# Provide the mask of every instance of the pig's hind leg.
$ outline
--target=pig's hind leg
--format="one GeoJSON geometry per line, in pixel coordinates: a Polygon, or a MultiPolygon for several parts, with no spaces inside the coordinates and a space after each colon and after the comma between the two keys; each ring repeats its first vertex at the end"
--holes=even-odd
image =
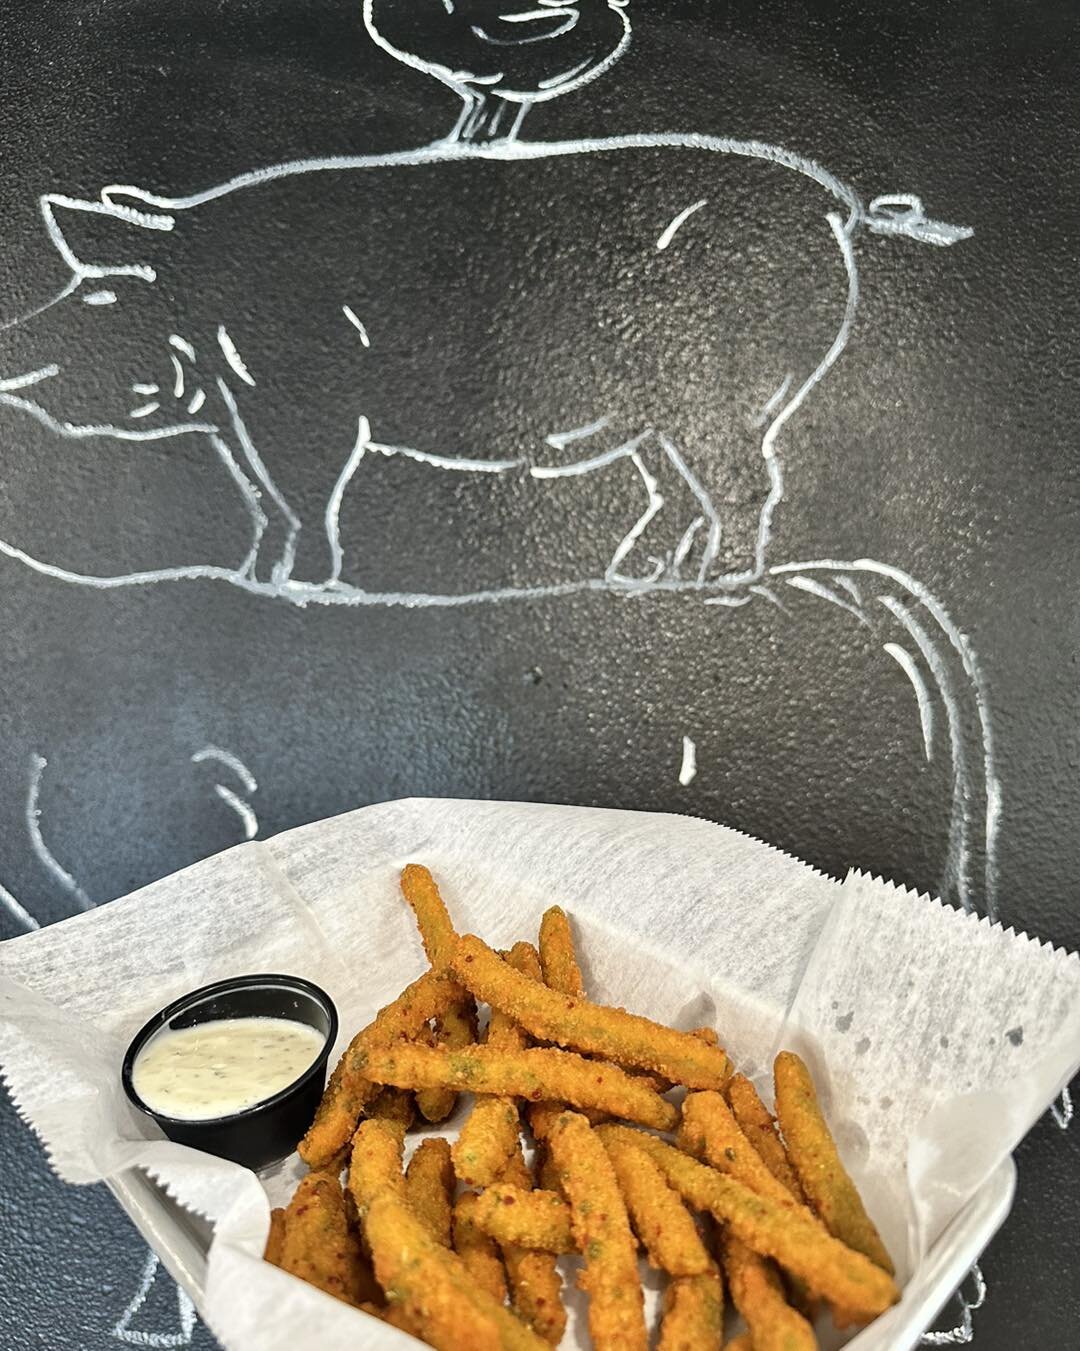
{"type": "MultiPolygon", "coordinates": [[[[625,534],[616,541],[605,572],[605,581],[634,588],[664,583],[703,584],[720,548],[720,520],[707,491],[690,470],[673,439],[649,427],[609,448],[593,448],[593,453],[567,463],[538,462],[529,468],[534,479],[584,478],[599,473],[623,475],[629,500],[636,512],[625,534]]],[[[566,445],[553,436],[547,443],[559,451],[566,445]]]]}

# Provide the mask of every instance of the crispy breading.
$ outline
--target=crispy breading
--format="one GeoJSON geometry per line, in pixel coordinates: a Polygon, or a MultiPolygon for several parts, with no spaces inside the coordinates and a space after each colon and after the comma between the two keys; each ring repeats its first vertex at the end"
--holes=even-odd
{"type": "Polygon", "coordinates": [[[405,1175],[405,1198],[415,1213],[427,1226],[435,1238],[446,1247],[450,1246],[455,1181],[449,1143],[441,1137],[430,1137],[421,1141],[408,1164],[405,1175]]]}
{"type": "Polygon", "coordinates": [[[378,1096],[366,1109],[366,1117],[381,1120],[394,1127],[403,1140],[407,1131],[415,1120],[415,1104],[413,1095],[408,1091],[392,1087],[383,1087],[378,1096]]]}
{"type": "Polygon", "coordinates": [[[546,1048],[531,1048],[518,1052],[504,1052],[495,1047],[473,1046],[452,1052],[400,1041],[391,1047],[370,1047],[358,1052],[357,1063],[364,1074],[374,1081],[409,1088],[446,1087],[507,1096],[520,1096],[532,1101],[558,1100],[583,1108],[596,1108],[614,1116],[658,1129],[672,1129],[679,1116],[674,1106],[615,1066],[588,1060],[569,1052],[546,1048]]]}
{"type": "Polygon", "coordinates": [[[270,1225],[263,1256],[264,1260],[280,1267],[281,1254],[284,1237],[286,1212],[284,1208],[273,1208],[270,1213],[270,1225]]]}
{"type": "Polygon", "coordinates": [[[547,1140],[569,1202],[574,1240],[586,1263],[578,1283],[589,1295],[588,1324],[594,1351],[646,1351],[648,1341],[643,1308],[643,1295],[637,1261],[637,1248],[612,1163],[599,1137],[583,1116],[569,1111],[562,1113],[550,1132],[547,1140]]]}
{"type": "Polygon", "coordinates": [[[518,1108],[512,1098],[505,1096],[492,1097],[484,1096],[478,1098],[452,1147],[454,1167],[458,1177],[465,1185],[481,1187],[489,1185],[500,1176],[518,1143],[520,1123],[518,1108]]]}
{"type": "Polygon", "coordinates": [[[365,1049],[417,1036],[432,1018],[442,1013],[461,997],[461,987],[454,981],[436,976],[429,971],[411,984],[390,1004],[384,1007],[372,1022],[353,1038],[331,1075],[311,1126],[298,1146],[300,1157],[313,1169],[327,1166],[348,1142],[366,1105],[380,1090],[363,1073],[358,1063],[365,1049]]]}
{"type": "Polygon", "coordinates": [[[302,1179],[287,1209],[279,1263],[281,1268],[345,1302],[354,1305],[378,1298],[378,1292],[358,1237],[348,1224],[342,1187],[336,1175],[314,1171],[302,1179]]]}
{"type": "Polygon", "coordinates": [[[476,1225],[474,1212],[478,1197],[474,1192],[465,1192],[455,1201],[453,1213],[453,1247],[479,1288],[483,1289],[502,1305],[507,1295],[506,1274],[498,1246],[494,1240],[476,1225]]]}
{"type": "Polygon", "coordinates": [[[719,1351],[723,1338],[723,1281],[714,1265],[709,1271],[698,1275],[672,1278],[665,1289],[657,1351],[719,1351]]]}
{"type": "MultiPolygon", "coordinates": [[[[459,1179],[469,1186],[485,1187],[499,1177],[519,1143],[519,1109],[513,1098],[479,1096],[452,1147],[455,1170],[459,1179]]],[[[486,1045],[508,1051],[523,1050],[528,1044],[527,1035],[515,1021],[493,1009],[487,1032],[486,1045]]],[[[516,969],[528,971],[539,965],[534,949],[528,943],[517,943],[507,959],[516,969]]]]}
{"type": "Polygon", "coordinates": [[[677,1192],[670,1187],[660,1169],[648,1155],[622,1138],[610,1137],[603,1142],[613,1165],[634,1229],[645,1248],[651,1265],[674,1276],[697,1276],[708,1272],[714,1267],[692,1217],[677,1192]]]}
{"type": "Polygon", "coordinates": [[[574,997],[583,997],[585,991],[568,918],[559,906],[551,906],[542,916],[539,933],[539,954],[544,984],[560,993],[574,997]]]}
{"type": "MultiPolygon", "coordinates": [[[[402,872],[400,882],[403,895],[413,909],[425,951],[434,973],[443,975],[457,936],[437,885],[429,870],[422,865],[408,863],[402,872]]],[[[436,1017],[435,1040],[452,1049],[472,1043],[476,1038],[476,1009],[474,1000],[463,991],[450,1005],[436,1017]]],[[[430,1123],[442,1122],[453,1112],[458,1097],[452,1090],[443,1088],[422,1091],[416,1098],[418,1111],[430,1123]]]]}
{"type": "Polygon", "coordinates": [[[474,1222],[485,1232],[502,1244],[511,1244],[557,1254],[575,1251],[569,1206],[558,1194],[541,1190],[529,1190],[506,1183],[499,1183],[485,1189],[478,1197],[474,1212],[474,1222]]]}
{"type": "MultiPolygon", "coordinates": [[[[551,1346],[558,1345],[565,1331],[567,1316],[561,1299],[562,1281],[555,1255],[513,1243],[500,1244],[510,1289],[512,1305],[516,1313],[551,1346]]],[[[527,1192],[533,1189],[533,1176],[525,1163],[519,1142],[504,1170],[501,1181],[527,1192]]]]}
{"type": "Polygon", "coordinates": [[[438,1351],[547,1351],[547,1343],[479,1287],[458,1256],[437,1242],[403,1199],[384,1189],[372,1200],[365,1219],[365,1230],[377,1277],[391,1305],[400,1307],[421,1336],[438,1351]]]}
{"type": "Polygon", "coordinates": [[[782,1203],[792,1203],[793,1199],[787,1188],[775,1178],[739,1127],[729,1107],[720,1094],[713,1092],[695,1092],[687,1095],[682,1107],[682,1121],[675,1141],[680,1147],[722,1172],[729,1174],[759,1194],[770,1197],[782,1203]]]}
{"type": "Polygon", "coordinates": [[[724,1052],[686,1033],[679,1032],[624,1010],[595,1004],[587,1000],[560,994],[514,970],[476,936],[466,935],[458,940],[450,967],[456,977],[479,999],[507,1013],[537,1038],[601,1056],[620,1065],[653,1071],[674,1082],[696,1088],[721,1088],[730,1074],[730,1064],[724,1052]]]}
{"type": "Polygon", "coordinates": [[[842,1164],[834,1141],[820,1108],[808,1067],[792,1052],[780,1052],[774,1064],[777,1117],[791,1160],[807,1198],[831,1234],[892,1276],[895,1268],[875,1226],[868,1216],[856,1187],[842,1164]]]}
{"type": "Polygon", "coordinates": [[[435,974],[442,974],[450,958],[457,935],[438,887],[429,869],[422,865],[410,863],[405,866],[400,877],[400,884],[403,895],[413,910],[427,958],[435,974]]]}
{"type": "Polygon", "coordinates": [[[733,1115],[743,1133],[754,1147],[776,1179],[783,1184],[797,1201],[803,1202],[805,1198],[778,1131],[774,1118],[765,1106],[751,1081],[743,1074],[735,1074],[727,1085],[726,1094],[733,1115]]]}
{"type": "Polygon", "coordinates": [[[612,1134],[633,1140],[655,1160],[671,1185],[696,1209],[708,1211],[752,1250],[775,1259],[783,1268],[805,1281],[812,1290],[867,1322],[895,1303],[900,1296],[894,1281],[867,1258],[834,1238],[805,1210],[757,1194],[738,1181],[700,1163],[657,1138],[624,1127],[603,1125],[596,1129],[602,1140],[612,1134]]]}
{"type": "Polygon", "coordinates": [[[723,1264],[732,1301],[747,1324],[755,1351],[816,1351],[818,1344],[812,1326],[788,1303],[779,1277],[771,1262],[754,1252],[728,1231],[723,1238],[723,1264]]]}
{"type": "Polygon", "coordinates": [[[369,1119],[362,1122],[353,1137],[347,1185],[358,1215],[362,1219],[372,1199],[383,1190],[389,1189],[400,1195],[404,1195],[404,1179],[402,1170],[403,1137],[394,1122],[378,1119],[369,1119]]]}

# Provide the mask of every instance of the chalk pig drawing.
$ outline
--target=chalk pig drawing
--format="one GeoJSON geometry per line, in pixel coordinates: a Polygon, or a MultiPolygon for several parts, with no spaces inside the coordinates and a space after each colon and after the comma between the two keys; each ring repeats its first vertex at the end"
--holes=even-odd
{"type": "Polygon", "coordinates": [[[772,557],[773,522],[784,498],[787,438],[851,339],[860,300],[855,240],[874,235],[949,247],[972,231],[930,219],[912,193],[863,198],[820,164],[778,146],[685,132],[535,142],[522,136],[528,110],[604,74],[631,40],[624,0],[495,4],[488,0],[366,0],[363,17],[372,40],[400,61],[455,91],[462,110],[447,136],[419,149],[270,165],[185,195],[112,184],[86,200],[51,191],[40,200],[46,234],[71,274],[61,293],[0,333],[0,403],[8,445],[19,423],[59,445],[92,444],[102,455],[171,443],[215,473],[218,490],[242,508],[243,532],[214,557],[101,574],[0,538],[0,553],[63,581],[105,589],[203,577],[290,604],[444,606],[591,592],[695,592],[719,614],[756,601],[782,608],[795,591],[833,606],[873,635],[911,683],[928,760],[937,748],[952,761],[952,823],[943,892],[964,904],[993,909],[993,856],[999,804],[985,694],[974,653],[939,601],[902,569],[870,559],[787,561],[772,557]],[[481,514],[483,493],[510,493],[522,514],[521,545],[457,577],[436,562],[425,577],[406,569],[431,526],[460,529],[451,504],[399,549],[380,549],[366,493],[392,469],[424,477],[481,514]],[[559,531],[587,500],[606,504],[596,531],[559,531]]]}

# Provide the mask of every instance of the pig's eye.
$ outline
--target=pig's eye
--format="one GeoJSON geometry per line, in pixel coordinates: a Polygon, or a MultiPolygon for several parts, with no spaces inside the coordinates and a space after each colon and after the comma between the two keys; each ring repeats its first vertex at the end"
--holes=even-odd
{"type": "Polygon", "coordinates": [[[83,304],[96,306],[114,304],[117,299],[116,293],[112,290],[105,289],[94,291],[82,297],[83,304]]]}

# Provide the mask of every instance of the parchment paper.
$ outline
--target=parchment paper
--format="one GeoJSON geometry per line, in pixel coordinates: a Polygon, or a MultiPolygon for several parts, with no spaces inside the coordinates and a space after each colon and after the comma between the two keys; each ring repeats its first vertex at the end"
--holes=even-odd
{"type": "MultiPolygon", "coordinates": [[[[203,1315],[229,1351],[303,1351],[355,1344],[388,1348],[416,1343],[260,1261],[271,1205],[283,1202],[300,1172],[295,1158],[266,1178],[168,1142],[125,1101],[118,1072],[129,1039],[156,1010],[193,987],[233,974],[270,970],[305,976],[326,988],[339,1007],[342,1049],[352,1034],[425,967],[422,948],[396,883],[404,862],[423,861],[436,873],[457,926],[501,947],[534,933],[542,910],[556,901],[573,917],[591,995],[684,1028],[713,1023],[735,1062],[769,1095],[768,1066],[781,1045],[808,1056],[840,1146],[905,1280],[916,1270],[935,1239],[1080,1067],[1080,958],[859,874],[839,884],[771,848],[725,828],[685,817],[541,805],[412,800],[370,807],[221,854],[116,902],[0,946],[0,1060],[18,1109],[41,1138],[58,1174],[84,1184],[141,1165],[184,1204],[215,1221],[203,1315]]],[[[903,1305],[858,1336],[859,1351],[885,1351],[903,1305]]],[[[567,1345],[582,1341],[579,1320],[572,1320],[567,1345]]]]}

